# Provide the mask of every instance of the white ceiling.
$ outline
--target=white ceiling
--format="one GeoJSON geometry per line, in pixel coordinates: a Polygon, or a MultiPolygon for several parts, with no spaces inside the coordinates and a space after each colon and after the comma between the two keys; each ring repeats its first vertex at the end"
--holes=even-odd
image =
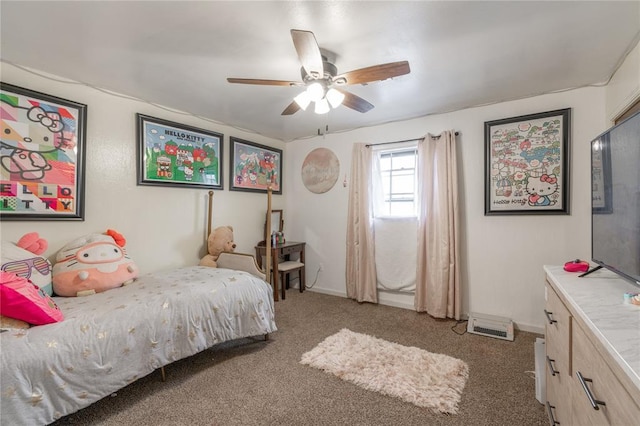
{"type": "Polygon", "coordinates": [[[334,132],[543,94],[559,90],[606,83],[637,41],[640,30],[640,2],[544,1],[525,2],[393,1],[297,1],[221,2],[154,1],[130,2],[95,1],[73,2],[1,1],[0,6],[2,60],[198,115],[214,121],[286,141],[317,135],[319,129],[334,132]],[[300,81],[300,65],[290,34],[291,28],[313,31],[321,48],[335,55],[334,62],[340,73],[383,63],[408,60],[412,73],[394,79],[365,85],[350,85],[345,88],[376,106],[364,114],[343,106],[319,117],[310,108],[287,117],[280,114],[302,88],[230,84],[225,79],[229,77],[300,81]]]}

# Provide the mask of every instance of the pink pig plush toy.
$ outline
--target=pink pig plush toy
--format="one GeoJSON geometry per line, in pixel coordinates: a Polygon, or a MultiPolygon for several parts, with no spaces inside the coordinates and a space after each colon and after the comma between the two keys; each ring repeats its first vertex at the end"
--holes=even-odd
{"type": "Polygon", "coordinates": [[[122,235],[113,230],[109,230],[104,234],[95,233],[87,235],[70,242],[59,251],[56,256],[56,262],[53,268],[53,289],[55,294],[61,296],[83,296],[106,291],[133,282],[138,275],[138,269],[134,262],[128,257],[124,248],[126,241],[122,235]]]}

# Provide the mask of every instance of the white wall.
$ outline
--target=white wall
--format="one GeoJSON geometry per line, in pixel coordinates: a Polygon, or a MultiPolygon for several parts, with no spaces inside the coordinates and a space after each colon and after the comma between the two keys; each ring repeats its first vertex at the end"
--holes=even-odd
{"type": "MultiPolygon", "coordinates": [[[[287,220],[285,232],[288,239],[307,241],[307,284],[313,284],[320,264],[324,266],[312,290],[345,296],[345,242],[348,190],[343,185],[344,176],[349,177],[352,144],[356,142],[375,143],[421,137],[427,133],[437,134],[444,130],[451,129],[461,132],[458,138],[462,228],[462,272],[463,312],[476,312],[511,317],[522,330],[543,331],[544,279],[542,265],[547,264],[561,264],[575,258],[590,259],[590,140],[608,127],[605,117],[605,88],[585,88],[571,91],[415,119],[295,142],[287,144],[286,185],[294,196],[287,197],[285,215],[287,220]],[[570,205],[570,215],[523,216],[484,216],[484,122],[492,120],[558,109],[572,107],[570,205]],[[300,177],[302,163],[308,153],[319,146],[333,150],[340,161],[341,175],[336,185],[326,194],[313,194],[305,188],[300,177]]],[[[381,303],[413,308],[413,297],[381,294],[381,303]]]]}
{"type": "MultiPolygon", "coordinates": [[[[2,62],[2,81],[63,98],[86,104],[88,108],[86,151],[85,221],[60,221],[0,222],[2,240],[16,242],[24,233],[36,231],[50,243],[45,256],[54,256],[57,250],[72,239],[88,233],[105,231],[110,228],[120,231],[127,240],[127,251],[143,273],[180,266],[197,264],[206,251],[207,190],[202,189],[138,186],[136,175],[136,131],[135,114],[140,113],[215,131],[224,134],[223,164],[224,190],[214,192],[212,226],[229,225],[234,227],[234,235],[238,246],[236,251],[254,253],[254,246],[262,237],[267,202],[265,194],[229,191],[229,135],[282,149],[285,143],[199,119],[192,116],[170,112],[143,102],[128,100],[81,85],[56,82],[19,69],[2,62]]],[[[273,208],[283,208],[284,196],[273,195],[273,208]]],[[[285,192],[291,189],[283,186],[285,192]]]]}

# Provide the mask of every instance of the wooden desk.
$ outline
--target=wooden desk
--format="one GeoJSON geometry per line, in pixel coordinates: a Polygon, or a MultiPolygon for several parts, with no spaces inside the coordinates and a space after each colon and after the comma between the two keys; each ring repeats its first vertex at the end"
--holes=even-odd
{"type": "MultiPolygon", "coordinates": [[[[290,254],[299,253],[299,261],[304,264],[305,260],[305,242],[285,242],[285,243],[277,245],[271,248],[272,271],[274,294],[274,300],[279,301],[278,288],[278,283],[279,277],[278,268],[278,264],[281,257],[286,260],[290,260],[290,254]]],[[[266,255],[266,247],[264,243],[260,243],[255,247],[256,251],[256,258],[259,266],[263,269],[262,261],[262,257],[266,255]]],[[[304,291],[304,284],[305,280],[301,277],[300,282],[300,292],[304,291]]]]}

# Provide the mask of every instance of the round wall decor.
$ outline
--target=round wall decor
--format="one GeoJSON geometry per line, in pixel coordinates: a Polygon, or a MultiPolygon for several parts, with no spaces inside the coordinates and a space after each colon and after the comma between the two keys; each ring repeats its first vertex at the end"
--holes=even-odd
{"type": "Polygon", "coordinates": [[[310,152],[306,157],[302,165],[301,172],[302,179],[305,186],[311,192],[320,194],[329,191],[335,184],[338,178],[340,171],[340,166],[339,161],[335,154],[330,150],[326,148],[317,148],[310,152]]]}

